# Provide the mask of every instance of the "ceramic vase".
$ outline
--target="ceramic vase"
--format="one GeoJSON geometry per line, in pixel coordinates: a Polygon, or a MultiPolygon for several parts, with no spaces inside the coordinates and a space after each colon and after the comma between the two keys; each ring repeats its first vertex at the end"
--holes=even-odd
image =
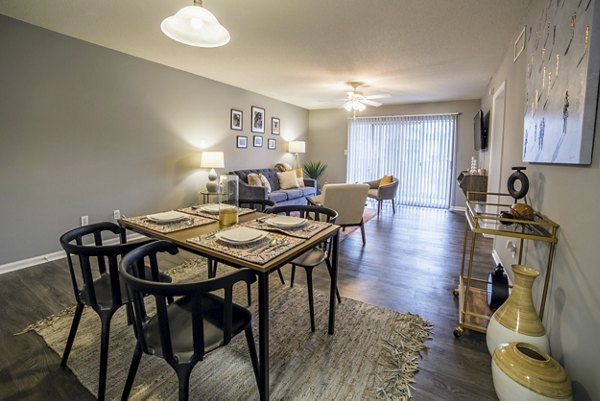
{"type": "Polygon", "coordinates": [[[545,329],[534,307],[532,293],[532,287],[535,279],[539,276],[539,272],[534,268],[522,265],[513,265],[512,270],[516,279],[510,295],[503,305],[492,315],[486,331],[486,340],[489,353],[493,355],[494,351],[499,344],[512,341],[529,343],[534,345],[546,352],[549,352],[549,344],[545,329]]]}
{"type": "Polygon", "coordinates": [[[541,401],[558,400],[565,401],[572,400],[572,387],[570,381],[561,365],[544,351],[530,344],[515,342],[501,344],[495,351],[492,360],[492,374],[494,387],[500,401],[541,401]]]}

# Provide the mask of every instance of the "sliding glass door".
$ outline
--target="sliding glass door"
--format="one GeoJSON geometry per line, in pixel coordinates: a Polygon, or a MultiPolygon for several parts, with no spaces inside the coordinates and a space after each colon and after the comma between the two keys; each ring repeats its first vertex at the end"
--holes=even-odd
{"type": "Polygon", "coordinates": [[[380,178],[385,175],[392,175],[399,179],[399,188],[396,200],[398,204],[442,208],[449,208],[450,204],[451,186],[453,181],[452,172],[455,136],[458,116],[454,114],[428,115],[364,118],[349,120],[348,135],[347,182],[362,182],[380,178]]]}

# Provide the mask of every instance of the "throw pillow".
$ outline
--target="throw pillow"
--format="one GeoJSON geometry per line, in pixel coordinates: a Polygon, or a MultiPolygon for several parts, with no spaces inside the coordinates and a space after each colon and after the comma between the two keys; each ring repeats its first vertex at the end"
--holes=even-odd
{"type": "Polygon", "coordinates": [[[264,187],[267,189],[267,193],[270,193],[272,190],[270,183],[266,177],[261,173],[260,175],[259,173],[259,178],[263,187],[264,187]]]}
{"type": "Polygon", "coordinates": [[[297,181],[299,187],[304,187],[303,171],[302,168],[297,168],[295,169],[296,173],[297,181]]]}
{"type": "Polygon", "coordinates": [[[379,185],[380,186],[388,184],[391,184],[393,181],[393,176],[391,175],[386,175],[380,180],[379,185]]]}
{"type": "Polygon", "coordinates": [[[258,174],[255,173],[251,173],[247,175],[248,183],[251,186],[259,186],[263,187],[262,182],[258,174]]]}
{"type": "Polygon", "coordinates": [[[279,181],[279,182],[281,189],[286,189],[297,188],[298,186],[296,171],[294,170],[289,170],[291,171],[282,172],[278,172],[277,174],[279,181]]]}

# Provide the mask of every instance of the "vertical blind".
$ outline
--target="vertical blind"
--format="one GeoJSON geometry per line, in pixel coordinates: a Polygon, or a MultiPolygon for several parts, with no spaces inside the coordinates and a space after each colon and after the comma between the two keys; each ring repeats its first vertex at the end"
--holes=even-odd
{"type": "Polygon", "coordinates": [[[458,119],[458,114],[406,116],[360,118],[349,120],[348,135],[347,182],[363,182],[380,178],[385,175],[392,175],[399,179],[399,187],[396,199],[397,204],[442,208],[449,208],[451,191],[454,142],[458,119]]]}

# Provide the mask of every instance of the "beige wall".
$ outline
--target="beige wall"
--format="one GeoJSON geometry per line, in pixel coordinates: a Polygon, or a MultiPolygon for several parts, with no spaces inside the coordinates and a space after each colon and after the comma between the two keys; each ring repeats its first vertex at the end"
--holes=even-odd
{"type": "MultiPolygon", "coordinates": [[[[597,209],[600,202],[600,154],[596,143],[591,166],[569,166],[522,163],[523,122],[525,95],[525,53],[513,64],[512,42],[490,84],[490,88],[496,88],[506,80],[506,110],[501,182],[504,188],[512,166],[525,165],[531,188],[528,197],[534,208],[560,224],[544,322],[550,338],[552,356],[563,364],[572,380],[576,400],[600,400],[600,348],[597,343],[600,327],[600,269],[597,231],[600,226],[600,214],[597,209]]],[[[542,271],[542,276],[537,279],[535,299],[539,303],[548,247],[540,244],[528,244],[527,249],[526,263],[542,271]]],[[[505,250],[506,238],[495,240],[494,247],[501,257],[503,264],[508,267],[515,262],[505,250]]],[[[546,2],[538,0],[533,3],[529,21],[538,14],[546,2]]],[[[491,95],[482,98],[483,109],[491,107],[491,95]]],[[[599,136],[598,120],[595,135],[597,143],[599,136]]],[[[600,11],[597,1],[595,13],[600,11]]]]}
{"type": "Polygon", "coordinates": [[[219,173],[242,168],[268,167],[281,160],[293,164],[293,156],[287,153],[286,140],[307,138],[308,112],[304,109],[253,93],[71,38],[0,15],[0,188],[0,271],[3,264],[57,251],[59,235],[78,224],[80,216],[88,214],[90,222],[111,220],[113,209],[120,209],[124,215],[133,216],[197,203],[199,190],[205,187],[208,170],[199,168],[199,156],[202,149],[225,152],[225,167],[219,173]],[[253,148],[250,127],[250,109],[252,105],[265,108],[267,127],[262,148],[253,148]],[[235,140],[240,131],[230,131],[230,108],[242,110],[244,115],[242,134],[249,137],[249,149],[236,149],[235,140]],[[270,121],[273,116],[281,119],[281,136],[270,135],[270,121]],[[267,138],[277,138],[277,150],[267,150],[267,138]]]}
{"type": "MultiPolygon", "coordinates": [[[[321,183],[330,182],[346,182],[346,157],[344,152],[347,148],[347,123],[349,116],[348,112],[343,109],[327,109],[325,110],[310,110],[309,115],[309,147],[307,151],[307,159],[327,161],[328,167],[322,178],[321,183]]],[[[474,150],[473,137],[473,117],[480,108],[480,100],[465,100],[452,102],[381,106],[377,108],[368,107],[364,112],[360,113],[360,117],[447,113],[461,113],[459,120],[458,134],[456,140],[455,163],[455,177],[461,171],[469,169],[471,156],[478,156],[474,150]]],[[[461,190],[455,185],[453,191],[452,206],[464,207],[465,199],[461,190]]]]}

